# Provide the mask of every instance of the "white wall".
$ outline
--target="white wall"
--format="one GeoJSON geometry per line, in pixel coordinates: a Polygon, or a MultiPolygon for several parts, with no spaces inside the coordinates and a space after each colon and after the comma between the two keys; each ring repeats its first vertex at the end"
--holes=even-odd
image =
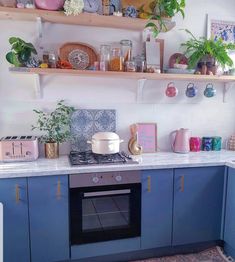
{"type": "MultiPolygon", "coordinates": [[[[46,76],[42,78],[43,94],[43,99],[39,100],[35,99],[34,82],[34,76],[12,74],[8,72],[8,64],[5,59],[5,55],[9,49],[8,38],[12,36],[18,36],[30,42],[36,43],[36,26],[34,22],[7,21],[0,20],[0,56],[1,60],[0,71],[0,136],[10,135],[31,134],[31,126],[35,121],[35,114],[31,111],[35,108],[53,108],[58,100],[63,98],[69,103],[78,108],[108,108],[117,110],[117,130],[120,136],[127,142],[123,144],[123,149],[126,149],[129,133],[129,125],[136,122],[156,122],[158,126],[158,145],[160,150],[170,150],[168,135],[171,131],[181,127],[190,128],[193,136],[220,135],[225,139],[235,132],[234,106],[235,89],[231,88],[227,96],[227,103],[223,103],[222,91],[223,84],[216,85],[218,95],[214,98],[209,99],[203,97],[203,91],[206,83],[195,83],[199,89],[199,96],[192,99],[186,98],[184,94],[188,82],[174,82],[179,89],[179,97],[172,99],[164,97],[164,91],[168,81],[148,81],[144,90],[143,103],[136,103],[137,80],[121,80],[94,78],[82,78],[75,76],[46,76]]],[[[177,25],[172,31],[159,35],[165,39],[165,65],[167,65],[170,55],[180,50],[180,43],[187,39],[187,34],[178,29],[187,28],[197,36],[206,36],[206,13],[212,13],[216,17],[235,19],[234,11],[235,5],[234,0],[208,0],[186,0],[186,16],[183,21],[179,15],[175,18],[177,25]]],[[[61,45],[66,42],[76,41],[88,43],[98,49],[101,43],[118,42],[122,39],[132,39],[134,46],[134,53],[139,53],[141,46],[141,33],[123,30],[66,25],[46,24],[44,26],[44,36],[43,45],[48,49],[56,50],[61,45]]],[[[63,148],[62,152],[67,152],[68,147],[63,148]]],[[[34,134],[38,134],[35,130],[34,134]]]]}

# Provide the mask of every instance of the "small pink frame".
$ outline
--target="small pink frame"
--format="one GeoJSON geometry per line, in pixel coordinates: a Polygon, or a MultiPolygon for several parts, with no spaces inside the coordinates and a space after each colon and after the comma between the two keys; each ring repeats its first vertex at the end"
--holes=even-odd
{"type": "Polygon", "coordinates": [[[157,151],[157,124],[155,123],[138,123],[136,124],[137,132],[137,138],[138,144],[142,146],[143,148],[143,153],[153,153],[157,151]]]}

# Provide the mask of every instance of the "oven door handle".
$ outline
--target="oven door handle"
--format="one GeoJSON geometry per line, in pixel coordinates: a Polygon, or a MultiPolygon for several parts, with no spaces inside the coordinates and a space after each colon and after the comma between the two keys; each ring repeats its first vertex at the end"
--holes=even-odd
{"type": "Polygon", "coordinates": [[[84,198],[87,197],[105,196],[112,195],[128,194],[132,193],[131,192],[131,190],[129,189],[126,189],[122,190],[118,190],[102,191],[90,192],[84,193],[84,198]]]}

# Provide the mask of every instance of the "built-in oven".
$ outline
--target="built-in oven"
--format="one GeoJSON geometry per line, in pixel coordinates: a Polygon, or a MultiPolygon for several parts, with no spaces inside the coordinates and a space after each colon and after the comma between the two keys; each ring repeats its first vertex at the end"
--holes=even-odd
{"type": "Polygon", "coordinates": [[[140,171],[125,171],[123,172],[114,172],[100,173],[80,174],[70,175],[70,235],[71,245],[73,245],[103,241],[140,236],[141,228],[141,188],[140,171]]]}

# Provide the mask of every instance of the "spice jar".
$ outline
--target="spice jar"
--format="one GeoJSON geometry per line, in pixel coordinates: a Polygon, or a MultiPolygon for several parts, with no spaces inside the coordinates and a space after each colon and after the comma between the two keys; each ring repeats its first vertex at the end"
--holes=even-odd
{"type": "Polygon", "coordinates": [[[110,71],[123,71],[123,58],[121,54],[121,49],[119,48],[114,48],[111,50],[110,67],[110,71]]]}
{"type": "Polygon", "coordinates": [[[101,45],[100,48],[100,70],[103,71],[107,71],[109,70],[110,56],[110,52],[111,48],[110,45],[101,45]]]}
{"type": "Polygon", "coordinates": [[[131,60],[126,62],[125,61],[125,66],[126,72],[136,72],[136,65],[135,61],[131,60]]]}
{"type": "Polygon", "coordinates": [[[56,57],[55,53],[49,53],[49,68],[56,68],[56,64],[57,60],[56,62],[56,57]]]}
{"type": "Polygon", "coordinates": [[[122,55],[124,58],[124,62],[128,61],[132,59],[132,41],[130,40],[122,40],[120,41],[121,47],[122,55]]]}
{"type": "Polygon", "coordinates": [[[134,60],[136,64],[136,71],[139,72],[145,72],[146,70],[146,61],[144,56],[142,55],[137,55],[134,59],[134,60]]]}

